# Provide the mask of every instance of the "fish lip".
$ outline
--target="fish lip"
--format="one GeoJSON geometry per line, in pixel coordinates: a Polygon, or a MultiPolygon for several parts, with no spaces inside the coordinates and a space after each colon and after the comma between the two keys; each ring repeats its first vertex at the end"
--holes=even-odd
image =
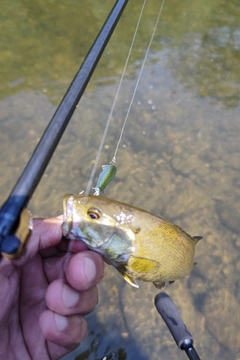
{"type": "Polygon", "coordinates": [[[74,202],[75,198],[75,196],[71,194],[66,194],[63,199],[63,217],[62,230],[63,236],[70,240],[72,240],[83,241],[89,248],[94,250],[95,248],[90,246],[88,243],[89,239],[86,237],[80,235],[78,231],[79,225],[81,222],[81,218],[77,213],[75,210],[74,202]]]}
{"type": "Polygon", "coordinates": [[[64,197],[63,202],[63,221],[62,226],[63,236],[67,237],[68,239],[75,240],[77,239],[76,236],[74,229],[76,229],[79,225],[81,219],[80,218],[74,210],[74,195],[70,194],[66,194],[64,197]]]}
{"type": "Polygon", "coordinates": [[[69,210],[69,204],[72,211],[73,196],[68,194],[66,194],[63,199],[63,221],[62,225],[63,235],[66,236],[71,228],[72,219],[71,218],[71,214],[69,210]]]}

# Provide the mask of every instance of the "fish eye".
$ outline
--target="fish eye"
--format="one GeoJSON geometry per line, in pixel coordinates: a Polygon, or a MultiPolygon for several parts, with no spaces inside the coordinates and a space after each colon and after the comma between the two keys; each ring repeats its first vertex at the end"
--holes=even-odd
{"type": "Polygon", "coordinates": [[[88,210],[88,214],[91,219],[99,219],[101,215],[101,213],[98,209],[94,208],[89,208],[88,210]]]}

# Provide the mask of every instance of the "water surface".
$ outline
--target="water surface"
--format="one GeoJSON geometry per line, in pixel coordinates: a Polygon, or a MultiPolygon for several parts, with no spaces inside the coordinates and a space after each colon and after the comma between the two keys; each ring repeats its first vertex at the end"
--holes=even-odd
{"type": "MultiPolygon", "coordinates": [[[[240,360],[239,302],[240,216],[240,173],[240,121],[239,93],[240,79],[240,15],[238,2],[221,0],[206,1],[166,0],[163,11],[125,130],[117,158],[118,174],[105,193],[109,197],[143,208],[165,217],[179,225],[192,235],[203,235],[203,239],[196,249],[197,265],[190,276],[171,285],[166,291],[171,295],[194,338],[196,347],[202,358],[240,360]]],[[[94,1],[25,1],[3,2],[1,7],[0,68],[1,79],[0,92],[0,121],[1,201],[3,202],[17,179],[115,1],[107,0],[98,4],[94,1]]],[[[34,216],[55,216],[62,212],[62,198],[65,193],[77,193],[86,187],[118,83],[140,10],[141,2],[131,1],[128,5],[89,85],[30,204],[34,216]]],[[[138,291],[124,282],[113,268],[106,266],[105,277],[99,286],[100,301],[96,310],[88,316],[89,335],[85,342],[66,359],[123,359],[186,359],[185,354],[178,349],[154,307],[153,300],[157,292],[152,284],[142,283],[138,291]]],[[[127,72],[102,153],[98,170],[112,158],[126,112],[155,22],[160,2],[148,1],[127,72]]]]}

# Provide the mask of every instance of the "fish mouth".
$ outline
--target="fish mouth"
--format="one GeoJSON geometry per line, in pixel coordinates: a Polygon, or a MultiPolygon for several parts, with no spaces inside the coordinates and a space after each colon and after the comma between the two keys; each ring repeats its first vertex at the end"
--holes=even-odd
{"type": "Polygon", "coordinates": [[[66,194],[63,199],[63,219],[62,228],[63,236],[71,240],[77,240],[75,239],[83,240],[84,242],[84,238],[80,238],[79,234],[76,238],[76,230],[81,220],[80,218],[74,209],[74,195],[70,194],[66,194]]]}
{"type": "Polygon", "coordinates": [[[93,245],[92,247],[88,236],[84,236],[84,233],[80,230],[80,226],[79,226],[82,220],[82,219],[75,210],[75,196],[71,194],[66,194],[63,199],[63,217],[62,230],[63,236],[70,240],[76,240],[83,241],[89,248],[94,250],[95,248],[93,245]]]}

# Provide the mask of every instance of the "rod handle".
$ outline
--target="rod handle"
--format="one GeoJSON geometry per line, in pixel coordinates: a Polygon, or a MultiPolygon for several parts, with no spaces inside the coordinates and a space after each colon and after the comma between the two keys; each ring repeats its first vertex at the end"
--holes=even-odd
{"type": "Polygon", "coordinates": [[[160,292],[162,293],[157,294],[155,298],[155,305],[159,313],[165,322],[169,329],[177,345],[180,349],[185,351],[190,360],[200,360],[199,356],[193,346],[193,337],[184,323],[173,301],[169,295],[164,292],[160,292]]]}
{"type": "Polygon", "coordinates": [[[174,303],[170,296],[163,292],[161,292],[155,296],[155,305],[159,313],[162,317],[169,329],[178,347],[181,349],[184,344],[186,340],[191,343],[193,340],[192,336],[183,321],[174,303]]]}

